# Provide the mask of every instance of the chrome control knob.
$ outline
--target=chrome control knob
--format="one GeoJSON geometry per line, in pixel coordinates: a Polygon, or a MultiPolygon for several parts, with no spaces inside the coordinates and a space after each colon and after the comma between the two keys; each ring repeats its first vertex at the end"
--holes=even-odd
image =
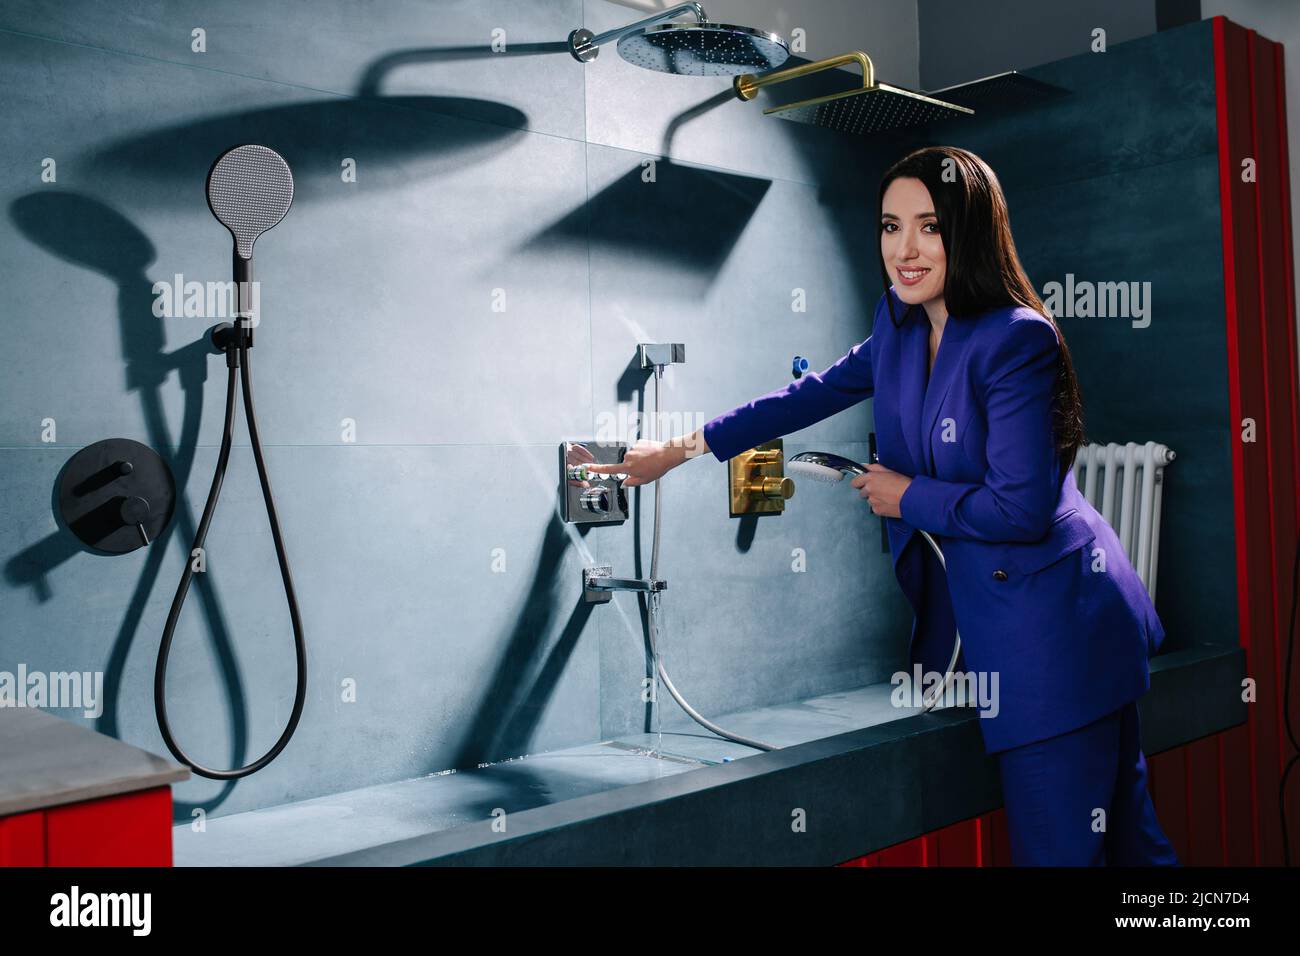
{"type": "Polygon", "coordinates": [[[606,486],[601,486],[584,490],[580,497],[581,506],[586,510],[596,514],[605,515],[610,513],[612,501],[611,490],[606,486]]]}

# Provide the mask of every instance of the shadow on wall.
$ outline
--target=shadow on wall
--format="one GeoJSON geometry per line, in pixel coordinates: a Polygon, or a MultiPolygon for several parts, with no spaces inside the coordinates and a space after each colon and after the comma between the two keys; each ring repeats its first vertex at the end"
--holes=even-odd
{"type": "MultiPolygon", "coordinates": [[[[661,157],[652,157],[653,167],[644,160],[582,204],[514,248],[518,254],[536,253],[553,243],[572,245],[601,245],[665,270],[655,294],[696,301],[704,297],[770,187],[768,179],[713,168],[692,166],[674,162],[670,155],[674,134],[686,123],[737,99],[729,87],[675,116],[665,129],[661,157]]],[[[630,396],[620,387],[620,400],[630,396]]]]}
{"type": "MultiPolygon", "coordinates": [[[[510,43],[500,53],[485,48],[481,45],[437,48],[412,48],[387,54],[377,59],[368,66],[360,82],[357,95],[364,98],[381,96],[382,87],[388,73],[394,69],[413,64],[422,64],[486,58],[563,54],[567,57],[572,56],[567,41],[510,43]]],[[[469,119],[483,119],[467,113],[462,116],[469,119]]]]}
{"type": "Polygon", "coordinates": [[[342,160],[352,158],[365,173],[365,183],[380,188],[408,186],[418,173],[410,164],[436,158],[438,174],[472,164],[478,152],[524,128],[526,115],[512,106],[462,98],[413,96],[362,100],[346,98],[269,107],[182,123],[110,143],[94,151],[90,159],[97,177],[108,183],[148,184],[148,188],[134,191],[140,202],[166,206],[192,202],[196,183],[202,183],[215,158],[234,144],[257,143],[277,150],[295,171],[295,200],[319,199],[338,185],[342,160]],[[477,122],[467,123],[441,114],[474,113],[477,122]]]}
{"type": "MultiPolygon", "coordinates": [[[[98,731],[118,738],[116,706],[124,666],[167,550],[178,533],[185,549],[196,532],[186,492],[198,439],[208,361],[213,354],[205,333],[200,340],[167,354],[162,320],[153,315],[153,291],[145,272],[157,255],[151,240],[123,214],[98,200],[76,193],[40,191],[24,195],[10,204],[9,217],[26,238],[64,261],[102,274],[117,285],[117,308],[128,390],[138,393],[150,444],[172,468],[177,488],[176,518],[148,550],[144,569],[131,596],[105,671],[105,695],[110,704],[96,726],[98,731]],[[173,371],[178,373],[185,398],[180,436],[172,437],[163,408],[161,389],[173,371]]],[[[95,553],[81,544],[62,523],[57,506],[57,479],[50,503],[60,530],[11,558],[5,564],[5,577],[11,584],[35,586],[44,601],[50,597],[45,577],[54,567],[80,552],[95,553]]],[[[234,758],[245,753],[248,737],[243,692],[221,606],[205,574],[197,584],[226,685],[230,688],[234,723],[232,749],[234,758]]],[[[210,810],[223,802],[235,781],[229,781],[219,795],[201,805],[210,810]]],[[[176,803],[177,818],[187,818],[193,806],[176,803]]]]}
{"type": "Polygon", "coordinates": [[[91,156],[99,176],[149,182],[141,200],[163,205],[190,199],[192,183],[205,175],[214,158],[234,144],[254,142],[276,149],[297,173],[295,199],[314,199],[336,184],[343,158],[352,158],[366,169],[366,182],[383,189],[408,185],[413,176],[412,163],[437,159],[439,174],[471,164],[477,152],[527,127],[527,114],[501,102],[456,96],[386,95],[381,92],[385,77],[393,68],[414,63],[494,57],[569,54],[566,42],[514,44],[500,54],[478,47],[421,48],[394,52],[378,58],[366,69],[356,95],[250,110],[183,123],[109,143],[91,156]]]}
{"type": "Polygon", "coordinates": [[[613,249],[617,254],[642,260],[666,271],[654,294],[697,301],[705,294],[771,185],[769,180],[717,170],[680,165],[664,157],[653,164],[654,188],[648,186],[649,167],[638,164],[585,203],[527,240],[516,251],[524,254],[553,242],[600,245],[613,249]]]}
{"type": "Polygon", "coordinates": [[[557,514],[552,514],[533,568],[533,576],[496,667],[455,750],[452,767],[471,768],[482,762],[527,754],[536,726],[585,628],[594,605],[586,604],[576,584],[567,592],[578,595],[560,634],[545,660],[535,661],[540,635],[549,634],[556,607],[553,593],[556,586],[555,569],[563,567],[569,538],[564,524],[557,514]]]}

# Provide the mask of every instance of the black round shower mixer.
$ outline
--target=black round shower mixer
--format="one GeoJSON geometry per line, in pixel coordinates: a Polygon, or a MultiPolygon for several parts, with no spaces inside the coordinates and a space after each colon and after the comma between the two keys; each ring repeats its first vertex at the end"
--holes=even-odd
{"type": "Polygon", "coordinates": [[[171,520],[175,502],[174,478],[166,462],[149,446],[126,438],[112,438],[96,442],[80,450],[66,463],[59,478],[58,505],[64,523],[84,543],[97,551],[112,554],[128,553],[148,544],[159,536],[171,520]]]}

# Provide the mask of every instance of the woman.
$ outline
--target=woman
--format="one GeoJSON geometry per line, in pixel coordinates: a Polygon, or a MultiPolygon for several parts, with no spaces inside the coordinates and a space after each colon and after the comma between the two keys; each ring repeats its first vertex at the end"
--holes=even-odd
{"type": "Polygon", "coordinates": [[[711,450],[719,461],[873,397],[879,461],[852,482],[875,514],[886,516],[897,579],[915,609],[911,654],[926,672],[945,670],[957,629],[963,640],[961,669],[983,678],[998,697],[979,719],[987,751],[998,759],[1015,865],[1178,864],[1147,793],[1136,701],[1149,687],[1147,659],[1165,637],[1152,603],[1111,528],[1078,491],[1071,467],[1083,439],[1080,397],[1068,347],[1023,270],[1012,241],[1004,196],[992,169],[968,150],[932,146],[912,152],[886,172],[880,187],[880,267],[886,291],[876,308],[873,334],[833,365],[719,416],[694,433],[664,442],[639,441],[621,464],[592,470],[626,473],[628,487],[652,482],[689,458],[711,450]],[[947,574],[916,530],[930,531],[944,551],[947,574]]]}

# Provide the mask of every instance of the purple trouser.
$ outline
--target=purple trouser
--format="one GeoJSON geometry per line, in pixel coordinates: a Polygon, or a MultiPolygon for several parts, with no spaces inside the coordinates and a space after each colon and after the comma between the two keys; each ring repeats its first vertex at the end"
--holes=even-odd
{"type": "Polygon", "coordinates": [[[1147,788],[1146,762],[1141,750],[1137,705],[1135,701],[1090,724],[1062,734],[997,753],[1008,822],[1013,865],[1116,866],[1181,865],[1159,824],[1147,788]]]}

